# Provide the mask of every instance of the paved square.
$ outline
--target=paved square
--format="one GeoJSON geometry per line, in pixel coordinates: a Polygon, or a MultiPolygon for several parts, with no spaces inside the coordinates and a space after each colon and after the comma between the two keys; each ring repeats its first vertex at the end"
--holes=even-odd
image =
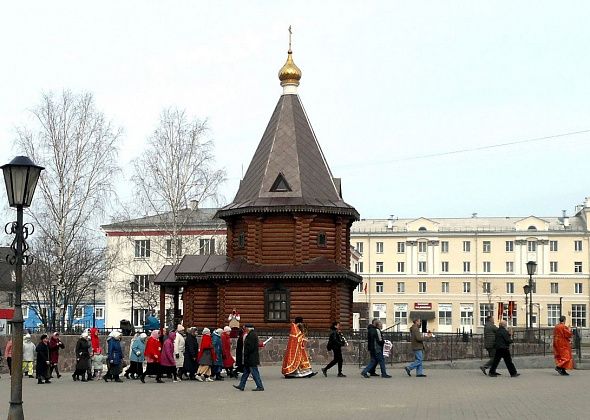
{"type": "MultiPolygon", "coordinates": [[[[326,379],[321,374],[309,379],[282,379],[279,366],[266,366],[261,369],[266,392],[250,392],[255,385],[249,380],[246,391],[241,392],[233,388],[234,380],[210,383],[191,382],[156,384],[153,379],[146,379],[146,385],[136,380],[120,384],[99,382],[80,383],[72,381],[69,374],[49,385],[37,385],[34,379],[24,378],[24,411],[27,419],[110,419],[139,418],[143,420],[158,419],[220,418],[229,419],[393,419],[492,419],[507,418],[530,419],[587,419],[590,415],[590,400],[587,389],[590,378],[590,371],[573,371],[570,377],[559,377],[554,370],[546,369],[521,370],[521,377],[515,378],[506,377],[505,369],[498,371],[505,374],[497,378],[486,377],[478,370],[426,369],[427,378],[410,378],[398,367],[388,370],[393,379],[361,378],[357,366],[345,366],[346,378],[337,378],[332,371],[326,379]]],[[[0,380],[0,396],[4,413],[8,406],[10,383],[6,374],[0,380]]]]}

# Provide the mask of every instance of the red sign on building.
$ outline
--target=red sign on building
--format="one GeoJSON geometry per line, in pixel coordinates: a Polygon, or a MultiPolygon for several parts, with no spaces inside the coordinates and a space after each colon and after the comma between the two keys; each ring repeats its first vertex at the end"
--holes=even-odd
{"type": "Polygon", "coordinates": [[[417,310],[432,310],[432,303],[421,303],[415,302],[414,305],[414,309],[417,310]]]}

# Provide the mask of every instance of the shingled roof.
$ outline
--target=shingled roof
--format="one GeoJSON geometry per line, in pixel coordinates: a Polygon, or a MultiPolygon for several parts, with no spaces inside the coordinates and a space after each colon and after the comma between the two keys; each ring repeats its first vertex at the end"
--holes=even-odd
{"type": "Polygon", "coordinates": [[[358,220],[359,214],[352,206],[343,201],[340,192],[340,179],[334,179],[298,95],[294,94],[284,94],[280,98],[236,195],[232,203],[219,210],[216,216],[222,218],[240,214],[256,212],[309,211],[324,213],[347,215],[358,220]]]}

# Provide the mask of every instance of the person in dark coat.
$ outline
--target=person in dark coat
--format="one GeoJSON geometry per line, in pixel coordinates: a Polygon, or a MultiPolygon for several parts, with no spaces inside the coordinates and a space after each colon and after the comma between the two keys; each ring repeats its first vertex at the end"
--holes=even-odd
{"type": "Polygon", "coordinates": [[[37,358],[36,363],[36,373],[38,381],[38,384],[51,383],[49,379],[49,369],[50,363],[49,348],[48,344],[49,340],[47,335],[43,334],[40,338],[40,341],[36,347],[37,358]]]}
{"type": "Polygon", "coordinates": [[[107,383],[109,378],[110,379],[116,382],[123,382],[120,378],[121,366],[123,359],[123,354],[120,341],[121,341],[122,333],[118,332],[115,332],[110,340],[108,340],[108,358],[109,366],[108,373],[102,377],[107,383]]]}
{"type": "Polygon", "coordinates": [[[244,373],[243,356],[243,352],[244,340],[248,333],[248,329],[244,327],[240,329],[238,333],[238,337],[236,345],[236,373],[244,373]]]}
{"type": "Polygon", "coordinates": [[[379,363],[381,373],[382,378],[391,378],[391,375],[387,375],[383,353],[384,340],[380,330],[382,325],[379,319],[373,319],[372,323],[368,325],[367,338],[368,344],[368,348],[371,358],[371,360],[361,373],[362,377],[368,378],[371,376],[367,373],[379,363]]]}
{"type": "Polygon", "coordinates": [[[325,377],[327,376],[327,371],[332,367],[338,363],[338,377],[347,377],[342,373],[343,361],[342,352],[341,348],[347,345],[346,340],[342,334],[340,328],[340,323],[336,321],[332,323],[330,336],[329,336],[327,348],[328,350],[333,352],[333,360],[325,367],[321,369],[322,372],[325,377]]]}
{"type": "Polygon", "coordinates": [[[90,379],[91,362],[90,357],[90,351],[91,347],[90,338],[87,332],[83,332],[76,344],[75,352],[76,356],[76,368],[72,376],[74,381],[79,381],[81,376],[81,382],[87,382],[88,379],[90,379]]]}
{"type": "Polygon", "coordinates": [[[199,348],[197,338],[197,327],[191,327],[188,331],[185,341],[184,362],[183,367],[185,373],[189,375],[189,380],[196,380],[197,363],[196,359],[199,351],[199,348]]]}
{"type": "Polygon", "coordinates": [[[252,374],[256,387],[253,391],[264,391],[264,387],[258,369],[258,365],[260,365],[259,348],[260,345],[258,337],[254,330],[254,326],[251,324],[246,324],[245,328],[249,331],[244,340],[243,351],[243,362],[244,372],[241,378],[239,385],[233,385],[234,388],[244,391],[244,390],[248,377],[252,374]]]}
{"type": "Polygon", "coordinates": [[[491,316],[486,317],[486,322],[484,328],[484,345],[490,359],[483,365],[480,368],[484,375],[487,375],[486,369],[491,367],[496,353],[495,346],[495,338],[498,327],[494,323],[493,316],[489,315],[491,316]]]}
{"type": "Polygon", "coordinates": [[[58,332],[54,332],[48,344],[49,348],[50,368],[49,372],[49,376],[52,377],[53,370],[56,372],[57,378],[61,377],[58,367],[59,357],[59,350],[65,348],[64,344],[61,341],[58,332]]]}
{"type": "Polygon", "coordinates": [[[515,377],[520,376],[515,367],[512,360],[509,348],[513,341],[511,337],[511,333],[506,329],[507,324],[504,320],[500,322],[495,338],[495,351],[496,351],[494,359],[489,371],[489,377],[495,377],[499,375],[496,372],[497,367],[501,359],[503,359],[506,365],[511,377],[515,377]]]}

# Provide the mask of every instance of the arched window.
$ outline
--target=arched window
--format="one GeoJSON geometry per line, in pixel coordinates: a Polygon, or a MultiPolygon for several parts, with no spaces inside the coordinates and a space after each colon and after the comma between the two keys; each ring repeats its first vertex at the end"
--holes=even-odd
{"type": "Polygon", "coordinates": [[[536,226],[532,225],[528,227],[528,231],[535,231],[537,230],[536,226]]]}
{"type": "Polygon", "coordinates": [[[418,231],[427,231],[427,228],[423,226],[419,228],[418,231]]]}

